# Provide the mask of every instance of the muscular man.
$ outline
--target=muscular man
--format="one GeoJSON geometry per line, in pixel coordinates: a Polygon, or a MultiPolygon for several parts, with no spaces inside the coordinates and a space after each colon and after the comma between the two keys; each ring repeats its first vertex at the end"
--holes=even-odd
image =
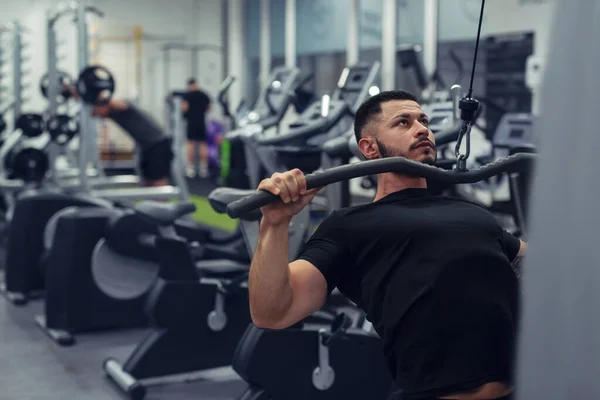
{"type": "MultiPolygon", "coordinates": [[[[275,174],[260,183],[259,187],[281,197],[283,202],[263,207],[259,241],[250,269],[249,286],[251,315],[255,325],[266,328],[283,329],[303,319],[323,306],[329,293],[336,287],[363,310],[382,339],[389,368],[401,390],[402,400],[456,399],[461,400],[509,399],[512,392],[512,374],[518,318],[518,273],[527,245],[503,229],[488,211],[479,206],[460,199],[428,195],[426,178],[391,173],[379,174],[376,197],[372,203],[339,210],[323,221],[308,242],[297,260],[288,265],[288,225],[292,217],[310,202],[317,190],[306,190],[305,176],[298,170],[275,174]]],[[[435,163],[436,153],[433,134],[428,127],[428,119],[413,95],[402,91],[389,91],[373,96],[360,107],[355,118],[355,134],[360,149],[367,159],[399,156],[429,164],[435,163]]]]}
{"type": "Polygon", "coordinates": [[[199,151],[200,159],[200,176],[207,176],[208,162],[208,148],[206,140],[206,127],[205,114],[210,110],[210,100],[207,94],[199,89],[197,83],[193,78],[188,81],[188,93],[186,94],[182,103],[182,110],[187,121],[187,139],[188,137],[187,150],[188,162],[192,169],[189,173],[194,174],[196,167],[196,152],[199,151]]]}

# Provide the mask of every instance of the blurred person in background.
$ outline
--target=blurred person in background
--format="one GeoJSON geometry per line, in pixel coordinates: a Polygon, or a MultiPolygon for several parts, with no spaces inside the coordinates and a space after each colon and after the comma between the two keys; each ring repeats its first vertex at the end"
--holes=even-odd
{"type": "Polygon", "coordinates": [[[187,137],[188,177],[194,177],[198,171],[200,177],[208,177],[208,148],[206,140],[206,114],[210,109],[210,98],[204,91],[200,90],[195,79],[192,78],[188,80],[188,93],[184,96],[181,107],[184,117],[187,121],[187,137]],[[197,162],[198,158],[196,154],[199,154],[200,161],[199,172],[197,162]]]}

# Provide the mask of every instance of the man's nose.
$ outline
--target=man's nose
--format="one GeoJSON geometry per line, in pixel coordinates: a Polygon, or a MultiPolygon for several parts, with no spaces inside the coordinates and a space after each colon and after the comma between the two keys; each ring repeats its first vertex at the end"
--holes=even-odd
{"type": "Polygon", "coordinates": [[[429,136],[429,132],[430,132],[428,127],[419,122],[417,122],[415,128],[415,136],[419,138],[425,136],[429,136]]]}

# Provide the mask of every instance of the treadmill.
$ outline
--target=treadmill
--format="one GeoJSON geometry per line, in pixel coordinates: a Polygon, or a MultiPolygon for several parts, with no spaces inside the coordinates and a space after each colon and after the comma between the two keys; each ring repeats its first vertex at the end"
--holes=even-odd
{"type": "Polygon", "coordinates": [[[243,136],[261,133],[278,126],[295,98],[296,94],[306,82],[312,78],[311,74],[301,72],[298,68],[288,68],[280,66],[274,68],[268,78],[268,83],[262,90],[252,110],[242,118],[232,118],[232,125],[236,128],[226,134],[224,138],[230,149],[230,169],[226,186],[246,189],[251,187],[247,175],[246,155],[244,149],[243,136]]]}
{"type": "Polygon", "coordinates": [[[322,147],[328,140],[339,136],[346,132],[352,125],[354,114],[369,95],[369,89],[374,83],[381,65],[377,62],[372,65],[360,64],[345,68],[332,95],[324,97],[307,108],[299,117],[296,122],[290,125],[287,131],[270,137],[263,132],[255,132],[243,136],[244,146],[248,166],[248,170],[252,187],[257,187],[262,178],[276,172],[295,168],[299,168],[306,173],[312,172],[320,167],[322,147]]]}

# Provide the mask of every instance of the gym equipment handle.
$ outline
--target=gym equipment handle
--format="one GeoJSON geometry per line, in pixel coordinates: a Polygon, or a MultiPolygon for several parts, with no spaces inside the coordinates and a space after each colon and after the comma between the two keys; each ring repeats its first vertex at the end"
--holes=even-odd
{"type": "MultiPolygon", "coordinates": [[[[364,161],[359,163],[344,165],[306,175],[307,188],[311,189],[354,178],[391,172],[415,175],[450,184],[472,183],[505,173],[513,173],[525,170],[537,158],[535,154],[520,153],[501,159],[473,170],[461,171],[452,170],[450,171],[407,159],[403,157],[392,157],[381,159],[364,161]]],[[[279,200],[279,197],[265,191],[261,191],[228,204],[226,211],[231,218],[238,218],[244,214],[279,200]]]]}

